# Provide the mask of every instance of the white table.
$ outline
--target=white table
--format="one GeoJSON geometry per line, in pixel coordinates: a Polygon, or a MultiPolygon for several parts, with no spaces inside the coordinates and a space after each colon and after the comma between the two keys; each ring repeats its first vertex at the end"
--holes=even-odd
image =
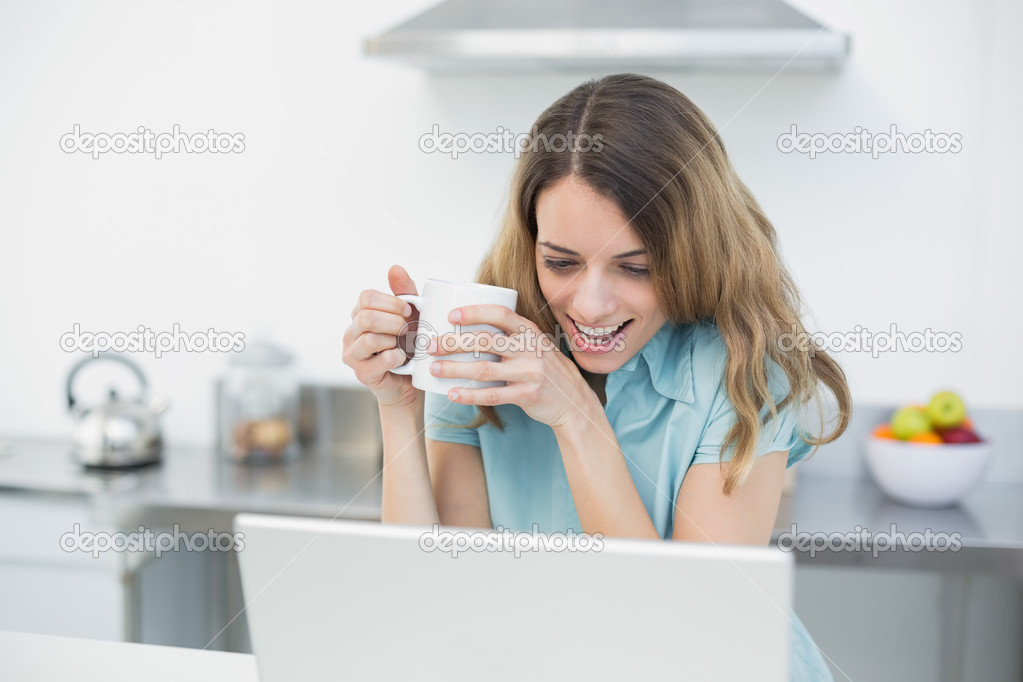
{"type": "Polygon", "coordinates": [[[0,667],[3,671],[3,678],[23,682],[52,682],[56,680],[74,680],[78,682],[195,682],[259,682],[254,655],[129,643],[82,639],[6,631],[0,631],[0,667]]]}

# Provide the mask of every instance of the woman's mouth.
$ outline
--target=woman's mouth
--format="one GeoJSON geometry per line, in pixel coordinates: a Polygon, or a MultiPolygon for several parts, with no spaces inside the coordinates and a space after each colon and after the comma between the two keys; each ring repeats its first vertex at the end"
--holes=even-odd
{"type": "Polygon", "coordinates": [[[583,352],[602,354],[614,350],[625,337],[630,324],[634,320],[630,319],[612,328],[608,327],[596,328],[584,327],[588,331],[583,331],[572,318],[568,317],[574,349],[583,352]]]}

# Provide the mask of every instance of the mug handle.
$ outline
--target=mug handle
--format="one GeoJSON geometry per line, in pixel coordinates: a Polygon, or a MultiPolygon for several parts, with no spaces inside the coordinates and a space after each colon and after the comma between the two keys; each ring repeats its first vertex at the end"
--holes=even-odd
{"type": "MultiPolygon", "coordinates": [[[[407,302],[417,310],[421,312],[423,303],[420,295],[403,294],[396,296],[407,302]]],[[[400,375],[411,375],[414,361],[414,355],[408,362],[395,368],[389,369],[389,372],[400,375]]]]}

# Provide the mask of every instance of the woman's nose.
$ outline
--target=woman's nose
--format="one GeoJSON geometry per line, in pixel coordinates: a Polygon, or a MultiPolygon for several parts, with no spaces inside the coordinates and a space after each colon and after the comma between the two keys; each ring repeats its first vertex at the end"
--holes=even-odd
{"type": "Polygon", "coordinates": [[[590,271],[582,274],[574,295],[574,307],[577,315],[581,317],[580,321],[586,324],[609,322],[616,308],[616,304],[611,283],[601,276],[600,272],[590,271]]]}

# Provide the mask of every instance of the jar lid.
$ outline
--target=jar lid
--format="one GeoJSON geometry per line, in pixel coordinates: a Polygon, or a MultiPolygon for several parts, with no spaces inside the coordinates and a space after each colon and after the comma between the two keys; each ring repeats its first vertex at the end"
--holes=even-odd
{"type": "Polygon", "coordinates": [[[243,350],[232,355],[228,360],[228,364],[243,366],[282,366],[290,364],[294,358],[293,354],[284,348],[275,344],[265,337],[258,336],[245,343],[243,350]]]}

